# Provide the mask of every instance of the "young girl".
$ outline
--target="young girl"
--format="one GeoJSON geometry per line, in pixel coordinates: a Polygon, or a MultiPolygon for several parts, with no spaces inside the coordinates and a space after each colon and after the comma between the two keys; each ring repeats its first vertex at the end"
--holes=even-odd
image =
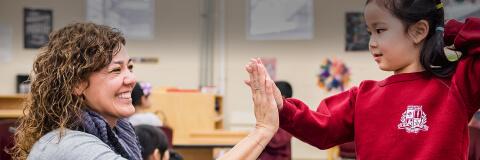
{"type": "Polygon", "coordinates": [[[149,99],[152,88],[151,84],[146,82],[137,82],[134,87],[132,91],[131,97],[132,99],[132,103],[135,108],[135,114],[129,117],[129,120],[132,125],[135,126],[143,124],[146,124],[158,127],[163,126],[163,122],[159,119],[159,117],[152,112],[147,112],[146,110],[150,108],[151,108],[151,103],[150,99],[149,99]]]}
{"type": "Polygon", "coordinates": [[[143,160],[168,160],[170,159],[168,147],[168,142],[167,137],[164,132],[160,129],[154,126],[145,124],[141,124],[141,125],[134,126],[135,132],[137,136],[142,147],[142,156],[143,160]]]}
{"type": "MultiPolygon", "coordinates": [[[[480,108],[480,18],[471,18],[462,23],[453,20],[444,25],[444,16],[443,5],[440,0],[367,0],[365,11],[365,17],[370,35],[369,48],[373,57],[380,69],[387,71],[393,71],[393,75],[381,81],[365,80],[357,87],[323,100],[316,111],[311,111],[308,106],[298,99],[282,99],[279,95],[278,90],[273,93],[279,109],[280,127],[286,130],[298,138],[321,149],[326,149],[336,145],[355,140],[358,158],[363,160],[408,159],[436,160],[441,159],[467,159],[468,143],[468,123],[472,115],[480,108]],[[454,62],[448,61],[443,50],[445,45],[450,46],[462,54],[458,61],[454,62]]],[[[265,81],[270,81],[264,67],[257,58],[245,67],[251,77],[246,82],[255,93],[258,88],[264,88],[265,81]]]]}

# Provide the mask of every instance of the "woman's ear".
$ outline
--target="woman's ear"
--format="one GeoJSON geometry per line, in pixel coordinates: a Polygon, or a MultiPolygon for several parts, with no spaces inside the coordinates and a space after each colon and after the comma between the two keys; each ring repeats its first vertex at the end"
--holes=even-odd
{"type": "Polygon", "coordinates": [[[428,36],[429,30],[429,26],[430,28],[428,21],[424,20],[421,20],[416,23],[412,25],[408,28],[408,34],[415,44],[419,44],[428,36]]]}
{"type": "Polygon", "coordinates": [[[83,95],[84,90],[86,89],[88,85],[87,84],[86,82],[82,82],[78,84],[77,84],[74,89],[74,93],[76,96],[80,96],[83,95]]]}

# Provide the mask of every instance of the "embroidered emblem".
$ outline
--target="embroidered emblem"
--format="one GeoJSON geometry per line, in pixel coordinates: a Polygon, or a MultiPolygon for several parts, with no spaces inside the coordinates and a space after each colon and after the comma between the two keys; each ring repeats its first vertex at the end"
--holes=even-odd
{"type": "Polygon", "coordinates": [[[428,131],[428,126],[426,125],[427,121],[427,117],[425,113],[423,112],[422,107],[423,106],[415,105],[411,105],[407,107],[407,109],[402,115],[400,124],[397,125],[398,129],[404,129],[408,133],[418,133],[421,131],[428,131]]]}

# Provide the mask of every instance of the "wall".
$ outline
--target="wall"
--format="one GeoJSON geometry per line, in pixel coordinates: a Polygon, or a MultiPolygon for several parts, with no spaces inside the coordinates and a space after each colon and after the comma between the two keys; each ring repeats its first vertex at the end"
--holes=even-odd
{"type": "MultiPolygon", "coordinates": [[[[253,57],[277,57],[277,79],[282,80],[287,80],[293,85],[295,97],[305,101],[314,110],[321,100],[331,94],[319,89],[316,84],[316,76],[323,59],[335,57],[341,59],[351,68],[352,76],[351,85],[357,85],[364,79],[382,79],[389,74],[378,69],[368,52],[352,52],[348,53],[344,52],[345,16],[344,11],[363,11],[364,1],[352,0],[314,0],[315,18],[315,32],[313,40],[287,41],[252,41],[246,40],[246,0],[215,0],[216,7],[215,14],[216,19],[215,52],[216,57],[215,66],[215,81],[216,85],[225,84],[224,100],[226,128],[234,130],[252,129],[254,121],[250,91],[242,82],[249,77],[244,70],[244,65],[253,57]],[[219,20],[224,17],[223,21],[219,20]]],[[[159,64],[137,64],[134,69],[138,80],[152,82],[154,86],[173,86],[183,88],[197,88],[199,83],[199,71],[202,34],[203,30],[202,17],[203,1],[191,0],[156,0],[156,22],[155,39],[151,41],[127,40],[127,48],[130,56],[146,56],[159,58],[159,64]]],[[[3,0],[0,3],[0,23],[10,25],[13,30],[13,57],[12,61],[0,64],[0,94],[11,94],[15,92],[15,75],[19,73],[28,73],[31,69],[32,62],[39,51],[23,49],[23,7],[53,8],[54,18],[54,30],[72,22],[84,20],[85,10],[85,2],[76,0],[3,0]]],[[[297,140],[293,140],[293,153],[294,159],[317,159],[325,157],[325,152],[320,151],[297,140]]]]}
{"type": "MultiPolygon", "coordinates": [[[[140,64],[136,65],[134,70],[138,80],[151,82],[156,86],[174,86],[182,88],[198,88],[199,78],[199,69],[202,26],[201,12],[203,1],[156,0],[155,37],[152,41],[140,40],[131,40],[127,39],[127,48],[128,52],[131,57],[137,56],[156,57],[160,60],[158,64],[140,64]]],[[[53,18],[54,30],[58,29],[69,23],[83,21],[85,20],[85,1],[81,0],[2,0],[0,3],[0,23],[8,25],[13,29],[13,44],[12,49],[13,53],[11,61],[0,64],[0,72],[3,76],[0,79],[0,94],[10,94],[15,93],[16,74],[21,73],[29,73],[31,69],[33,60],[40,51],[36,49],[23,49],[23,7],[42,8],[48,8],[53,10],[53,18]]]]}

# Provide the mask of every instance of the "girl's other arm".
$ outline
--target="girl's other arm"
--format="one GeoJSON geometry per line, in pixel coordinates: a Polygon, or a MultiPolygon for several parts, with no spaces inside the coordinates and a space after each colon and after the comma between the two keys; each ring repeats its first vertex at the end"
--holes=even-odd
{"type": "Polygon", "coordinates": [[[473,113],[479,109],[480,105],[480,18],[467,18],[464,24],[455,20],[450,20],[445,26],[445,31],[444,40],[446,45],[453,45],[455,49],[460,51],[464,54],[462,59],[458,63],[458,65],[455,74],[453,75],[452,82],[456,85],[457,89],[464,100],[469,107],[469,112],[473,114],[473,113]]]}

